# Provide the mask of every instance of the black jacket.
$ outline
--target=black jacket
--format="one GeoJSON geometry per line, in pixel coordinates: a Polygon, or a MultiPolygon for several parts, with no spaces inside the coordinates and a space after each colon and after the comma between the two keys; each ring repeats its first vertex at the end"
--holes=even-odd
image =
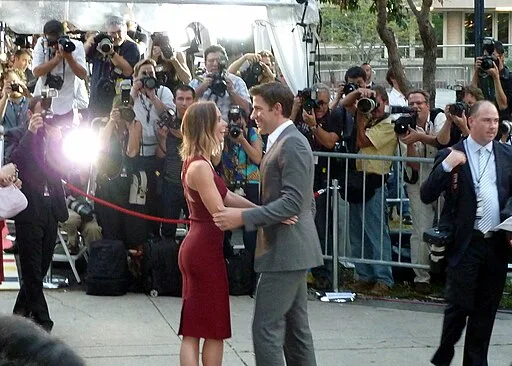
{"type": "MultiPolygon", "coordinates": [[[[421,187],[421,200],[426,204],[434,202],[444,192],[446,198],[441,217],[441,221],[451,223],[454,231],[454,244],[447,248],[446,256],[449,265],[454,266],[459,262],[471,241],[476,214],[476,196],[470,167],[468,162],[459,168],[459,187],[456,193],[452,193],[452,173],[445,172],[441,163],[450,154],[450,149],[443,149],[437,154],[434,166],[428,178],[421,187]]],[[[493,141],[493,149],[495,157],[498,196],[500,211],[504,209],[512,193],[512,147],[493,141]]],[[[494,236],[493,245],[498,245],[502,248],[505,256],[508,247],[504,233],[501,232],[494,236]]],[[[466,153],[463,141],[453,145],[453,149],[466,153]]],[[[502,214],[502,221],[508,217],[502,214]]]]}
{"type": "Polygon", "coordinates": [[[67,164],[62,152],[61,145],[48,146],[45,159],[44,144],[45,144],[43,134],[34,134],[27,131],[19,143],[13,150],[10,156],[10,160],[17,165],[19,172],[19,177],[22,181],[22,191],[25,195],[28,201],[28,205],[26,209],[13,218],[18,223],[29,223],[40,222],[45,224],[49,205],[53,214],[57,221],[62,222],[68,220],[68,212],[65,201],[65,196],[61,179],[65,176],[56,169],[62,170],[67,164]],[[46,185],[49,196],[45,197],[45,187],[46,185]]]}

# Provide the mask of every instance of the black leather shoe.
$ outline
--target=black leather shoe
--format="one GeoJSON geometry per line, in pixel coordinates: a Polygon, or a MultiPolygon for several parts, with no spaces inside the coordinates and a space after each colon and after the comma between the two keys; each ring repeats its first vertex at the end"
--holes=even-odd
{"type": "Polygon", "coordinates": [[[4,253],[9,254],[17,254],[19,253],[18,246],[16,242],[15,242],[12,244],[14,245],[9,248],[3,249],[4,253]]]}

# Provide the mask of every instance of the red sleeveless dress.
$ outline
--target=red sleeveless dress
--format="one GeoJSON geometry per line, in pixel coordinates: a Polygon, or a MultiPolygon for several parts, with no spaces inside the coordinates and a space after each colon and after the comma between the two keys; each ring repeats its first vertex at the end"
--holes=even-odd
{"type": "MultiPolygon", "coordinates": [[[[223,250],[224,232],[217,228],[212,217],[202,201],[198,192],[188,187],[185,183],[184,177],[191,162],[203,159],[202,157],[194,157],[184,162],[182,172],[182,182],[189,210],[190,228],[180,248],[179,255],[179,265],[183,278],[182,306],[179,335],[209,339],[225,339],[231,337],[231,331],[228,282],[223,250]]],[[[215,173],[212,168],[215,184],[222,198],[227,194],[227,188],[222,178],[215,173]]]]}

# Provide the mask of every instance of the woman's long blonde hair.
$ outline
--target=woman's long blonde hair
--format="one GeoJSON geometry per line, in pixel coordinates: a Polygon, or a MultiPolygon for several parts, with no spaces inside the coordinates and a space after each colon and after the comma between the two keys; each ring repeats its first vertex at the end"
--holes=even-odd
{"type": "Polygon", "coordinates": [[[221,143],[216,136],[217,122],[217,106],[212,102],[197,102],[189,106],[183,117],[181,129],[183,136],[183,140],[180,151],[181,158],[184,161],[191,157],[201,155],[211,156],[220,154],[221,148],[221,143]]]}

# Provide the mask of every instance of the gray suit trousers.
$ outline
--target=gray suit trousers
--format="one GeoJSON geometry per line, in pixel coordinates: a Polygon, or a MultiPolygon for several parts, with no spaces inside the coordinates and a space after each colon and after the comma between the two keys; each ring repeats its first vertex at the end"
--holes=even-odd
{"type": "Polygon", "coordinates": [[[257,366],[283,366],[285,358],[287,366],[316,366],[316,361],[312,336],[309,326],[307,307],[307,292],[306,269],[297,271],[275,272],[267,272],[261,273],[258,283],[256,292],[255,309],[252,329],[254,348],[257,366]]]}

